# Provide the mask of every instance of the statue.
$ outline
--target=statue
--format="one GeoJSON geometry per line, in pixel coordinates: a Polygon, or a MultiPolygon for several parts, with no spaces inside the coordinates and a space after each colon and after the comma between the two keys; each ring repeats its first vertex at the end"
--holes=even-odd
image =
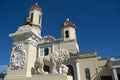
{"type": "Polygon", "coordinates": [[[69,68],[65,65],[63,64],[61,64],[61,72],[63,75],[67,75],[68,71],[69,68]]]}
{"type": "Polygon", "coordinates": [[[50,73],[52,74],[56,74],[59,72],[57,71],[60,67],[61,68],[62,63],[69,58],[69,54],[68,50],[64,49],[61,49],[56,51],[52,53],[50,53],[50,54],[46,56],[42,56],[37,59],[35,63],[35,69],[39,72],[37,73],[44,74],[48,74],[48,72],[46,72],[43,70],[44,66],[45,65],[50,67],[50,73]]]}

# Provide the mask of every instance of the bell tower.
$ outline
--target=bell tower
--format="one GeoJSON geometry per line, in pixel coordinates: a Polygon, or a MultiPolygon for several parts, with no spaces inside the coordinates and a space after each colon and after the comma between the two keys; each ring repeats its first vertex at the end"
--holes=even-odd
{"type": "Polygon", "coordinates": [[[12,38],[14,42],[13,43],[10,59],[10,61],[8,69],[7,76],[6,75],[5,80],[14,80],[11,78],[26,77],[31,77],[34,72],[34,64],[36,59],[37,53],[37,44],[40,40],[42,38],[40,34],[41,34],[41,27],[42,13],[41,9],[37,3],[33,5],[30,10],[29,14],[29,18],[27,18],[25,19],[25,23],[22,27],[21,25],[16,32],[9,35],[9,37],[11,37],[12,38]]]}
{"type": "Polygon", "coordinates": [[[68,17],[65,22],[63,24],[61,30],[61,37],[65,40],[63,41],[76,40],[76,28],[75,24],[72,23],[69,19],[68,17]]]}
{"type": "Polygon", "coordinates": [[[66,19],[66,21],[63,24],[61,28],[61,37],[65,46],[62,47],[63,48],[64,47],[65,49],[68,49],[71,53],[75,53],[75,54],[79,52],[79,46],[77,42],[77,39],[76,39],[76,27],[75,24],[69,20],[69,18],[66,19]],[[65,47],[66,46],[66,47],[65,47]]]}
{"type": "Polygon", "coordinates": [[[30,9],[29,14],[30,23],[32,27],[33,27],[35,32],[37,32],[37,34],[41,35],[41,31],[42,19],[42,11],[39,5],[37,4],[39,3],[35,3],[30,9]]]}

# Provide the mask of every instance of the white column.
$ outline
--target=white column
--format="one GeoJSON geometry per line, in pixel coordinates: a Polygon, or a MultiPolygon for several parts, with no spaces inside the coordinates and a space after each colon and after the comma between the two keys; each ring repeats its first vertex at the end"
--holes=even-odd
{"type": "Polygon", "coordinates": [[[76,61],[76,68],[77,76],[77,80],[80,80],[80,73],[78,61],[76,61]]]}
{"type": "Polygon", "coordinates": [[[114,80],[118,80],[117,72],[115,68],[111,70],[113,70],[113,72],[114,80]]]}
{"type": "Polygon", "coordinates": [[[52,52],[54,52],[54,43],[52,46],[52,52]]]}

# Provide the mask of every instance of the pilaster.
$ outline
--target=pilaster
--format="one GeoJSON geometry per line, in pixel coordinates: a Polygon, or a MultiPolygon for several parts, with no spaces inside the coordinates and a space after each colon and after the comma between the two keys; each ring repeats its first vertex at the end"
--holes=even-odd
{"type": "Polygon", "coordinates": [[[82,80],[80,79],[80,75],[79,64],[77,60],[75,65],[76,65],[77,79],[78,80],[82,80]]]}
{"type": "Polygon", "coordinates": [[[113,70],[114,79],[117,80],[118,80],[117,72],[115,68],[111,70],[113,70]]]}

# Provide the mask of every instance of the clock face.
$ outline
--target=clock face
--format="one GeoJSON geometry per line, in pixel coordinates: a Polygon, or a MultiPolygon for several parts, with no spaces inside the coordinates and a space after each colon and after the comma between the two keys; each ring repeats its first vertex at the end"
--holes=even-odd
{"type": "Polygon", "coordinates": [[[11,69],[12,69],[15,70],[13,69],[23,68],[23,66],[25,62],[25,51],[23,50],[18,50],[20,51],[15,51],[11,57],[11,69]]]}

